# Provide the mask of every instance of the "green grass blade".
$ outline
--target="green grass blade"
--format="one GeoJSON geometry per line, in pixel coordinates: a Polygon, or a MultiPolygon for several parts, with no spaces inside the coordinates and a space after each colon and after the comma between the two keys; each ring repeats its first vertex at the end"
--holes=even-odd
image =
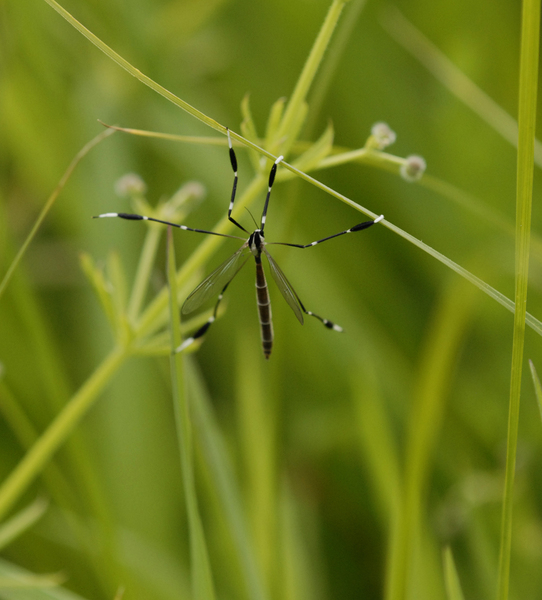
{"type": "Polygon", "coordinates": [[[329,44],[345,3],[345,0],[334,0],[331,5],[317,37],[315,41],[296,84],[290,100],[287,105],[280,125],[276,134],[276,140],[280,139],[285,136],[291,136],[291,132],[301,126],[298,123],[301,114],[304,116],[303,107],[306,102],[308,92],[313,82],[326,50],[329,44]]]}
{"type": "Polygon", "coordinates": [[[82,418],[93,404],[112,375],[124,361],[127,353],[124,349],[116,347],[105,359],[92,375],[72,398],[6,479],[0,488],[0,520],[2,520],[13,505],[30,484],[41,472],[51,457],[67,439],[82,418]]]}
{"type": "Polygon", "coordinates": [[[510,558],[511,554],[512,519],[514,480],[516,461],[519,413],[523,359],[528,278],[532,193],[534,162],[534,138],[536,119],[540,23],[540,0],[525,0],[523,4],[520,64],[519,99],[519,127],[517,175],[516,234],[516,276],[514,330],[513,338],[506,470],[502,516],[497,599],[507,600],[509,591],[510,558]]]}
{"type": "Polygon", "coordinates": [[[448,545],[444,550],[443,556],[444,568],[444,574],[447,597],[448,600],[464,600],[464,596],[462,591],[460,582],[451,550],[448,545]]]}
{"type": "Polygon", "coordinates": [[[203,381],[192,361],[187,361],[186,366],[187,377],[193,399],[194,423],[198,433],[198,440],[201,445],[208,467],[212,475],[212,479],[229,527],[231,535],[235,545],[249,598],[253,600],[265,600],[268,596],[264,589],[261,575],[252,541],[249,532],[245,508],[229,457],[229,450],[213,411],[212,405],[203,381]]]}
{"type": "Polygon", "coordinates": [[[537,400],[541,416],[542,418],[542,386],[534,365],[532,361],[529,361],[530,368],[534,387],[537,400]]]}
{"type": "Polygon", "coordinates": [[[167,269],[170,294],[170,324],[172,348],[170,359],[173,397],[186,505],[187,509],[189,530],[192,588],[194,600],[214,600],[215,596],[213,583],[207,548],[198,507],[193,466],[193,453],[191,423],[184,374],[184,353],[176,353],[175,349],[181,344],[181,337],[175,259],[172,231],[170,226],[168,232],[168,252],[167,269]]]}
{"type": "Polygon", "coordinates": [[[248,340],[248,335],[241,333],[238,338],[237,348],[238,364],[236,376],[237,398],[237,431],[242,459],[241,467],[244,481],[244,492],[246,500],[246,509],[254,542],[256,556],[266,582],[270,586],[279,567],[277,550],[278,544],[278,534],[277,461],[278,450],[277,443],[277,420],[276,407],[269,392],[271,378],[266,369],[262,366],[259,343],[255,338],[248,340]],[[260,390],[256,395],[253,390],[260,390]]]}
{"type": "Polygon", "coordinates": [[[12,541],[18,538],[23,533],[34,525],[45,513],[48,507],[48,503],[44,498],[39,498],[19,512],[8,521],[2,524],[0,528],[0,549],[4,548],[12,541]]]}

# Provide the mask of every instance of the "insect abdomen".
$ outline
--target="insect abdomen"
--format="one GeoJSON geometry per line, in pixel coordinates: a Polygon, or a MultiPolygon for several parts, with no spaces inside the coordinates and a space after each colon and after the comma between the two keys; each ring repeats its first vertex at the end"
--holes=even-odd
{"type": "Polygon", "coordinates": [[[267,360],[270,357],[273,343],[273,331],[271,307],[267,283],[261,262],[262,261],[256,260],[256,291],[259,317],[263,350],[264,355],[267,360]]]}

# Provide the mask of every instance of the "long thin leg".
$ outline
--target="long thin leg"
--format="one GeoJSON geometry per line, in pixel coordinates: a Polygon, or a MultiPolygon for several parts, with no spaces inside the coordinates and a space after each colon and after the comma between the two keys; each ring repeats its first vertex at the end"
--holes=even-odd
{"type": "Polygon", "coordinates": [[[211,231],[187,227],[187,226],[174,223],[146,216],[134,214],[122,213],[105,213],[92,217],[95,218],[101,218],[116,217],[128,220],[143,220],[155,222],[174,227],[187,231],[216,235],[221,237],[225,237],[244,240],[246,238],[211,231]]]}
{"type": "Polygon", "coordinates": [[[268,189],[264,206],[261,219],[261,223],[260,228],[263,236],[266,219],[268,207],[271,191],[275,178],[278,164],[284,160],[282,155],[276,159],[271,168],[269,178],[268,185],[268,189]]]}
{"type": "Polygon", "coordinates": [[[228,210],[228,219],[239,228],[244,231],[248,234],[249,232],[234,219],[231,215],[233,209],[236,193],[238,180],[237,161],[236,157],[235,152],[232,145],[229,129],[227,129],[227,133],[229,149],[230,160],[234,174],[234,179],[229,207],[228,210]]]}
{"type": "Polygon", "coordinates": [[[267,242],[268,245],[284,245],[299,248],[306,248],[314,246],[326,241],[342,235],[363,230],[381,221],[385,217],[382,215],[376,218],[376,219],[358,224],[349,229],[313,242],[305,245],[295,244],[291,243],[273,242],[267,242]]]}
{"type": "Polygon", "coordinates": [[[322,322],[324,326],[328,328],[339,332],[343,332],[343,328],[327,319],[323,318],[316,314],[311,311],[308,311],[304,306],[298,296],[299,304],[304,313],[308,315],[316,318],[322,322]]]}
{"type": "Polygon", "coordinates": [[[175,353],[181,352],[189,346],[196,340],[204,335],[216,319],[218,308],[225,292],[228,286],[231,282],[230,280],[223,288],[221,292],[218,297],[213,313],[209,318],[206,323],[202,326],[190,337],[183,341],[181,345],[176,348],[175,353]]]}

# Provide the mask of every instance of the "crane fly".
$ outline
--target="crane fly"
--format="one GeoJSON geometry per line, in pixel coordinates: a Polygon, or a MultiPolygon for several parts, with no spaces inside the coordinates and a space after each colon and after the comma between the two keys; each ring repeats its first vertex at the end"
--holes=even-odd
{"type": "MultiPolygon", "coordinates": [[[[265,241],[264,232],[270,197],[278,166],[283,160],[283,156],[279,156],[274,162],[270,170],[267,193],[259,227],[251,233],[235,220],[232,216],[238,181],[237,161],[228,129],[228,140],[230,161],[234,174],[234,180],[228,212],[228,220],[250,236],[247,238],[194,228],[142,215],[123,213],[104,213],[93,218],[117,217],[129,220],[143,220],[155,222],[194,232],[244,240],[243,246],[200,283],[188,297],[181,308],[182,314],[189,314],[218,293],[218,297],[212,314],[207,322],[177,348],[176,352],[182,351],[205,334],[216,318],[219,305],[228,286],[247,261],[251,254],[254,258],[256,267],[256,294],[263,352],[266,359],[270,357],[274,339],[270,298],[262,262],[262,255],[266,256],[272,276],[282,295],[302,325],[304,321],[304,314],[315,318],[322,322],[325,327],[339,332],[343,331],[340,326],[306,309],[298,295],[278,265],[266,249],[270,243],[265,241]]],[[[283,245],[298,248],[308,248],[342,235],[363,230],[381,221],[385,217],[381,215],[373,220],[360,223],[348,229],[304,245],[290,243],[270,242],[275,245],[283,245]]]]}

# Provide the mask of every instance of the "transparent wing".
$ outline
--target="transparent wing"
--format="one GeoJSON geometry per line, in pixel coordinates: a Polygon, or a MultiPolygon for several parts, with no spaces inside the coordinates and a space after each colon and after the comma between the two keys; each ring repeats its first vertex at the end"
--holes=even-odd
{"type": "Polygon", "coordinates": [[[272,276],[276,283],[284,298],[302,325],[304,321],[299,299],[296,293],[284,274],[278,265],[264,247],[263,250],[269,262],[272,276]]]}
{"type": "Polygon", "coordinates": [[[208,276],[205,280],[200,283],[188,297],[184,303],[181,310],[182,314],[187,314],[193,311],[214,295],[218,295],[222,290],[234,277],[244,265],[250,254],[250,250],[246,242],[242,247],[208,276]]]}

